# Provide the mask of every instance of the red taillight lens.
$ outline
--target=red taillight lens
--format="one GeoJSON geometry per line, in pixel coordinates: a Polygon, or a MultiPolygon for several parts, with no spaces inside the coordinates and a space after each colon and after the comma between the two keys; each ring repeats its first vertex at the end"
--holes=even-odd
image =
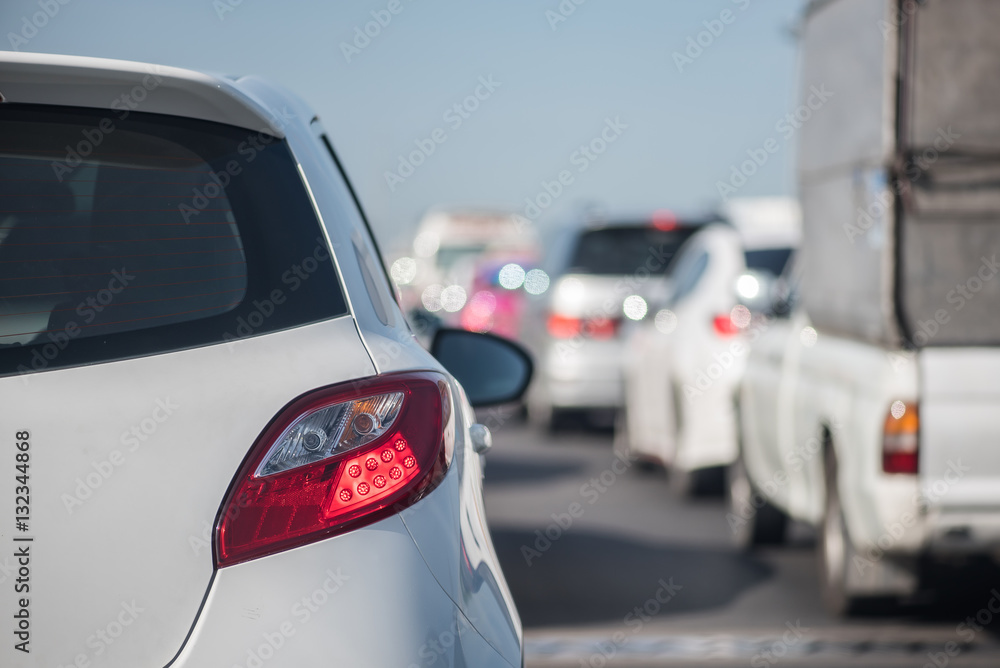
{"type": "Polygon", "coordinates": [[[678,225],[678,220],[676,214],[669,210],[661,209],[653,212],[651,223],[654,228],[661,231],[672,231],[677,229],[678,225]]]}
{"type": "Polygon", "coordinates": [[[581,333],[582,327],[582,320],[578,318],[574,318],[555,314],[550,314],[547,323],[547,328],[549,333],[552,337],[561,339],[572,338],[581,333]]]}
{"type": "Polygon", "coordinates": [[[569,317],[556,314],[550,314],[547,323],[548,332],[553,338],[564,339],[572,338],[580,335],[597,340],[607,340],[615,337],[620,323],[618,319],[602,317],[594,317],[585,319],[569,317]]]}
{"type": "Polygon", "coordinates": [[[454,442],[447,381],[439,374],[429,372],[388,375],[319,390],[299,398],[281,412],[258,438],[230,488],[216,527],[216,563],[219,568],[307,544],[374,522],[413,504],[436,486],[449,466],[454,442]]]}
{"type": "Polygon", "coordinates": [[[734,336],[740,333],[741,329],[734,321],[730,314],[718,315],[713,318],[713,328],[716,334],[721,337],[727,337],[734,336]]]}
{"type": "Polygon", "coordinates": [[[884,473],[913,474],[918,473],[919,449],[919,418],[917,404],[897,401],[892,404],[886,415],[884,423],[882,458],[882,466],[884,473]]]}
{"type": "Polygon", "coordinates": [[[584,323],[583,332],[593,339],[600,340],[606,340],[614,338],[616,336],[620,322],[618,319],[606,318],[591,318],[584,323]]]}

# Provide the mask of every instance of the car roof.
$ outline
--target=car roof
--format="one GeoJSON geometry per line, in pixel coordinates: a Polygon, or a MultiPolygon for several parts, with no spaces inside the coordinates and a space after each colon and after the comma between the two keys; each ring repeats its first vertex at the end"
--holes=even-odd
{"type": "MultiPolygon", "coordinates": [[[[63,55],[11,52],[1,52],[0,57],[0,95],[5,103],[27,103],[123,110],[132,106],[141,111],[213,121],[257,131],[265,130],[279,138],[284,136],[282,119],[289,117],[286,105],[297,107],[297,115],[304,115],[305,105],[291,93],[255,77],[231,77],[172,67],[130,61],[63,55]]],[[[310,112],[305,118],[307,123],[313,116],[310,112]]]]}

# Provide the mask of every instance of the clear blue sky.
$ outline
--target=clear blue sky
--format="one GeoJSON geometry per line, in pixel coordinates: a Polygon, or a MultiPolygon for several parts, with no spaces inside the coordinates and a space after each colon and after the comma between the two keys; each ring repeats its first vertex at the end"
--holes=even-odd
{"type": "MultiPolygon", "coordinates": [[[[383,245],[391,249],[404,244],[421,214],[431,205],[483,205],[524,210],[526,198],[535,196],[564,169],[572,171],[573,181],[538,221],[543,224],[585,202],[598,202],[610,211],[644,211],[662,207],[689,210],[713,206],[718,200],[716,184],[768,138],[780,138],[774,125],[795,105],[796,44],[791,34],[804,0],[593,0],[561,2],[576,9],[559,23],[545,12],[559,12],[560,0],[398,0],[401,11],[348,63],[342,49],[390,0],[311,2],[303,0],[172,0],[153,3],[130,0],[70,0],[19,50],[120,58],[237,74],[255,73],[288,85],[315,107],[330,132],[383,245]],[[438,127],[448,139],[392,192],[384,175],[438,127]],[[599,136],[607,117],[629,126],[583,173],[570,160],[575,150],[599,136]],[[480,77],[491,77],[500,85],[456,129],[444,112],[475,92],[480,77]],[[712,24],[719,36],[703,34],[704,51],[679,71],[674,57],[726,10],[729,23],[712,24]]],[[[739,196],[794,194],[794,137],[739,190],[739,196]]],[[[23,34],[24,19],[40,11],[39,0],[4,0],[0,5],[1,49],[11,49],[10,33],[23,34]]]]}

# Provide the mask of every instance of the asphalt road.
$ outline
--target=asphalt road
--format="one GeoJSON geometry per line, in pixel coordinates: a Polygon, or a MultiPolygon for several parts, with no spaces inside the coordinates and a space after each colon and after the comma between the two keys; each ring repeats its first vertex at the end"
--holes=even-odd
{"type": "MultiPolygon", "coordinates": [[[[665,471],[645,471],[613,453],[611,433],[578,427],[553,436],[506,416],[494,431],[494,448],[486,457],[486,505],[495,545],[525,628],[527,666],[658,666],[662,665],[823,666],[1000,666],[1000,615],[989,611],[990,601],[1000,614],[1000,578],[993,568],[968,573],[942,597],[929,597],[860,618],[836,619],[823,611],[817,578],[814,533],[807,527],[794,525],[790,545],[746,554],[733,549],[723,499],[682,500],[672,492],[665,471]],[[977,630],[959,624],[975,615],[991,622],[977,630]]],[[[483,420],[497,424],[496,413],[483,420]]]]}

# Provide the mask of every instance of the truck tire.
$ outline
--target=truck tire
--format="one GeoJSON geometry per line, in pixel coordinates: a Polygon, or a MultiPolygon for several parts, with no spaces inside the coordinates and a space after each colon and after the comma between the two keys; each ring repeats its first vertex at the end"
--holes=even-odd
{"type": "Polygon", "coordinates": [[[728,467],[726,491],[728,509],[727,522],[731,528],[734,544],[741,550],[748,551],[760,546],[784,544],[787,535],[788,517],[785,513],[769,502],[766,497],[757,490],[750,479],[741,453],[733,464],[728,467]]]}
{"type": "Polygon", "coordinates": [[[828,612],[838,616],[850,616],[860,614],[891,614],[897,609],[901,600],[909,598],[917,591],[916,564],[906,559],[884,557],[874,561],[856,550],[851,539],[845,520],[837,483],[837,462],[832,448],[828,448],[825,457],[826,499],[825,510],[819,538],[819,559],[823,598],[828,612]],[[859,575],[852,584],[850,568],[857,564],[863,564],[868,584],[861,584],[859,575]]]}

